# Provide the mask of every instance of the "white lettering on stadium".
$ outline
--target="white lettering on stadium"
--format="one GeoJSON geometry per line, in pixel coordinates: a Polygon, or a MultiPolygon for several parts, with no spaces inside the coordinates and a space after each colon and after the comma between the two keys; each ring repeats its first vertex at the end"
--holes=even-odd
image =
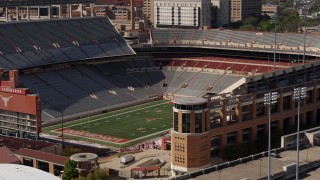
{"type": "Polygon", "coordinates": [[[1,89],[0,89],[2,92],[6,92],[13,93],[23,94],[22,90],[13,88],[5,87],[1,87],[1,89]]]}

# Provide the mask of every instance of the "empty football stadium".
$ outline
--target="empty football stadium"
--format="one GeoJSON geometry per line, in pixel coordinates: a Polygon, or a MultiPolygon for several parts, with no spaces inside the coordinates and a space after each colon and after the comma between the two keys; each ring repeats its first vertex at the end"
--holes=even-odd
{"type": "MultiPolygon", "coordinates": [[[[320,45],[320,39],[318,35],[307,34],[305,44],[303,34],[278,33],[276,43],[273,33],[232,31],[228,30],[199,30],[157,29],[149,31],[150,37],[147,43],[130,47],[119,34],[108,18],[87,17],[81,18],[4,23],[0,24],[0,65],[3,70],[2,77],[1,91],[11,93],[3,97],[1,128],[2,134],[24,137],[30,131],[29,126],[39,129],[35,133],[38,138],[42,125],[43,133],[57,135],[64,133],[66,138],[87,140],[120,147],[158,136],[171,129],[172,162],[177,171],[189,171],[195,168],[209,166],[212,157],[221,156],[222,148],[227,145],[253,142],[267,132],[267,108],[263,102],[265,93],[278,92],[277,103],[273,105],[271,113],[272,119],[271,127],[286,133],[292,132],[292,127],[297,126],[296,103],[293,99],[293,90],[298,87],[307,87],[307,98],[303,101],[301,111],[302,123],[306,128],[320,123],[320,110],[319,106],[320,96],[320,68],[318,60],[320,45]],[[194,106],[181,106],[178,114],[173,113],[173,105],[162,99],[175,101],[176,97],[204,97],[208,102],[209,114],[203,115],[201,123],[196,125],[186,117],[194,119],[194,113],[184,117],[180,112],[190,112],[194,106]],[[38,101],[32,102],[37,110],[22,117],[23,120],[36,119],[37,123],[21,123],[12,117],[21,116],[15,109],[11,109],[10,98],[14,98],[23,89],[30,91],[28,96],[37,96],[38,101]],[[194,161],[183,161],[187,156],[184,151],[191,144],[200,149],[196,152],[201,157],[194,161]],[[8,70],[19,70],[19,78],[14,86],[7,84],[15,74],[8,70]]],[[[21,106],[18,101],[14,106],[21,106]]],[[[22,107],[27,107],[30,103],[22,107]]]]}

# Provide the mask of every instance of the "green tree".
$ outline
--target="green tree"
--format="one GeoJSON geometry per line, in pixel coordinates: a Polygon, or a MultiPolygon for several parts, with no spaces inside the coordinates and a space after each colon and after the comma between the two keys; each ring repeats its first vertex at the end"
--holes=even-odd
{"type": "Polygon", "coordinates": [[[64,167],[63,180],[70,180],[75,179],[79,177],[79,173],[76,168],[76,163],[72,160],[68,160],[65,165],[64,167]]]}
{"type": "Polygon", "coordinates": [[[271,25],[271,20],[267,19],[263,20],[259,23],[259,27],[260,26],[262,31],[270,31],[273,27],[272,23],[271,25]]]}
{"type": "Polygon", "coordinates": [[[250,16],[250,17],[245,18],[244,23],[246,25],[251,25],[256,27],[259,21],[260,20],[256,17],[254,17],[250,16]]]}
{"type": "Polygon", "coordinates": [[[87,180],[95,180],[93,173],[89,173],[87,176],[87,180]]]}
{"type": "Polygon", "coordinates": [[[256,27],[250,24],[246,24],[239,27],[241,28],[239,29],[244,30],[256,30],[256,27]]]}
{"type": "Polygon", "coordinates": [[[87,180],[87,178],[82,176],[81,176],[76,180],[87,180]]]}
{"type": "Polygon", "coordinates": [[[282,11],[282,16],[278,18],[277,31],[280,32],[297,32],[299,29],[301,25],[301,20],[298,13],[295,9],[287,8],[282,11]]]}
{"type": "Polygon", "coordinates": [[[108,177],[105,170],[101,169],[96,169],[94,172],[94,179],[97,180],[106,180],[110,178],[108,177]]]}

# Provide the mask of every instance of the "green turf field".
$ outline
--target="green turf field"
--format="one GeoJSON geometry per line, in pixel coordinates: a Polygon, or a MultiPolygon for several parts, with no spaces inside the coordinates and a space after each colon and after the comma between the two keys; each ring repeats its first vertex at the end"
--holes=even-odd
{"type": "MultiPolygon", "coordinates": [[[[64,129],[66,128],[79,131],[80,132],[90,132],[98,134],[102,134],[108,136],[127,139],[129,141],[120,145],[116,145],[120,147],[127,145],[131,145],[136,142],[147,139],[155,137],[160,135],[160,133],[171,128],[172,128],[172,104],[168,104],[168,101],[161,100],[131,107],[95,116],[91,117],[86,117],[72,122],[64,123],[64,129]]],[[[110,145],[115,145],[114,143],[110,142],[105,142],[102,140],[96,140],[84,137],[80,137],[69,135],[65,135],[66,138],[79,139],[110,145]]],[[[59,132],[55,132],[55,130],[60,129],[62,125],[57,125],[52,126],[43,128],[43,133],[52,134],[61,134],[59,132]]]]}

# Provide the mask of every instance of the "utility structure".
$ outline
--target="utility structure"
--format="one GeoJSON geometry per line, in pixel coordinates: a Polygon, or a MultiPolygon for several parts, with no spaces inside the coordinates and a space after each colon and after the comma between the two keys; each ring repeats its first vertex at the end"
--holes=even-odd
{"type": "Polygon", "coordinates": [[[298,103],[297,124],[297,137],[296,141],[297,149],[296,172],[296,180],[300,179],[299,178],[299,152],[300,136],[300,106],[301,100],[305,98],[306,96],[306,92],[307,88],[305,87],[297,87],[299,88],[294,88],[294,95],[293,97],[298,103]]]}
{"type": "Polygon", "coordinates": [[[264,93],[264,105],[268,107],[268,180],[271,180],[271,108],[273,104],[277,103],[278,94],[279,93],[275,92],[264,93]]]}

